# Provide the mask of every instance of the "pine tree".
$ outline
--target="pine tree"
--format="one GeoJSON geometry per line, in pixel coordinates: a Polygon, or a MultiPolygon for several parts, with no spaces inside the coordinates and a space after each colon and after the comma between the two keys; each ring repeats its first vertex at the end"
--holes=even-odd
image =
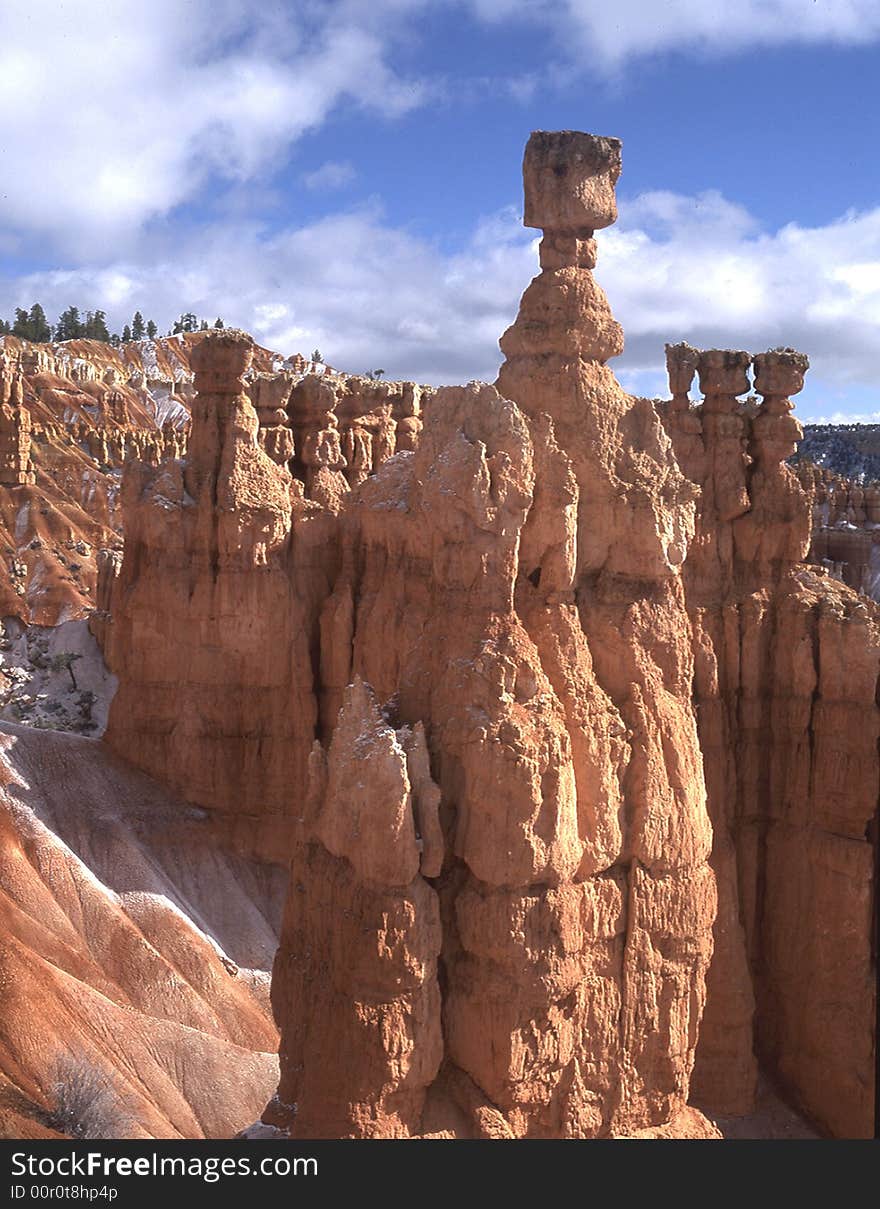
{"type": "Polygon", "coordinates": [[[157,337],[157,326],[151,318],[146,325],[146,334],[148,339],[153,340],[157,337]]]}
{"type": "Polygon", "coordinates": [[[130,342],[132,338],[131,328],[127,323],[123,329],[122,338],[122,342],[125,343],[130,342]]]}
{"type": "Polygon", "coordinates": [[[318,364],[323,363],[323,358],[320,350],[316,348],[312,353],[311,357],[311,361],[318,364]]]}
{"type": "Polygon", "coordinates": [[[200,331],[209,331],[209,326],[207,320],[202,320],[200,324],[200,331]]]}
{"type": "Polygon", "coordinates": [[[175,322],[171,334],[189,333],[198,330],[199,323],[198,318],[193,312],[186,312],[179,317],[175,322]]]}
{"type": "Polygon", "coordinates": [[[84,334],[84,326],[80,318],[78,308],[70,305],[61,315],[56,326],[56,340],[63,341],[82,338],[84,334]]]}
{"type": "Polygon", "coordinates": [[[216,317],[213,327],[216,329],[224,329],[225,327],[224,321],[220,317],[216,317]]]}
{"type": "Polygon", "coordinates": [[[42,306],[38,303],[34,303],[29,313],[28,320],[30,331],[29,339],[35,342],[43,343],[50,342],[52,335],[52,330],[47,320],[42,306]]]}
{"type": "Polygon", "coordinates": [[[121,343],[121,339],[117,333],[112,333],[109,338],[109,342],[113,348],[119,347],[121,343]]]}
{"type": "Polygon", "coordinates": [[[0,320],[0,335],[6,335],[11,334],[11,324],[6,320],[0,320]]]}
{"type": "Polygon", "coordinates": [[[106,314],[103,310],[98,310],[93,313],[89,312],[87,316],[85,327],[85,337],[104,342],[110,342],[110,334],[106,324],[106,314]]]}
{"type": "Polygon", "coordinates": [[[131,329],[133,340],[143,340],[145,333],[145,325],[143,317],[140,311],[136,311],[133,317],[131,329]]]}
{"type": "Polygon", "coordinates": [[[34,303],[29,312],[21,308],[16,308],[14,324],[8,330],[14,335],[22,339],[34,342],[48,342],[52,337],[52,330],[47,320],[42,306],[38,303],[34,303]]]}

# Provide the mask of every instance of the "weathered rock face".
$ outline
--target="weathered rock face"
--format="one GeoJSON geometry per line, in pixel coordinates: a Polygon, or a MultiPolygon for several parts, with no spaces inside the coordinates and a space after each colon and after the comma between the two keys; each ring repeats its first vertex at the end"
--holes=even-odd
{"type": "MultiPolygon", "coordinates": [[[[118,477],[127,454],[155,461],[180,451],[167,448],[163,436],[135,394],[112,385],[109,368],[104,372],[83,357],[72,357],[66,346],[33,345],[8,336],[0,340],[0,443],[0,485],[0,587],[3,615],[47,626],[85,616],[93,606],[96,583],[96,550],[118,544],[118,477]]],[[[97,342],[88,341],[81,351],[85,356],[97,342]]]]}
{"type": "MultiPolygon", "coordinates": [[[[339,558],[337,514],[350,491],[336,417],[339,400],[351,397],[353,380],[308,375],[295,385],[283,374],[250,374],[253,344],[243,333],[213,332],[191,351],[196,390],[187,458],[153,467],[131,462],[123,484],[124,560],[104,559],[93,626],[120,681],[106,740],[125,757],[201,805],[224,812],[237,845],[274,858],[289,855],[307,776],[308,757],[317,732],[319,692],[314,678],[319,662],[321,608],[331,591],[339,558]]],[[[389,397],[404,396],[407,383],[375,384],[392,430],[386,444],[370,450],[369,471],[395,449],[389,397]]]]}
{"type": "MultiPolygon", "coordinates": [[[[132,342],[116,347],[97,340],[76,340],[55,344],[35,344],[10,336],[0,336],[0,517],[0,613],[28,622],[47,626],[88,615],[95,606],[98,551],[121,548],[120,477],[129,458],[155,466],[185,456],[194,391],[191,358],[205,334],[192,334],[132,342]]],[[[310,374],[335,372],[298,356],[286,358],[255,345],[247,383],[256,401],[260,397],[261,445],[281,464],[294,455],[286,414],[274,405],[270,393],[289,395],[292,382],[310,374]]]]}
{"type": "Polygon", "coordinates": [[[13,370],[5,356],[0,361],[0,484],[7,486],[14,485],[33,484],[35,480],[31,458],[31,425],[30,414],[23,406],[23,378],[20,370],[13,370]]]}
{"type": "MultiPolygon", "coordinates": [[[[656,412],[624,395],[602,362],[617,346],[588,346],[592,328],[620,335],[581,255],[589,235],[581,213],[575,236],[551,227],[546,238],[566,266],[547,270],[527,292],[520,321],[504,339],[510,358],[499,382],[518,384],[521,409],[490,387],[446,388],[432,396],[417,451],[387,461],[344,502],[340,574],[321,617],[321,707],[326,734],[340,713],[327,758],[314,755],[308,843],[297,851],[272,996],[282,1033],[282,1082],[270,1119],[300,1135],[458,1132],[486,1136],[594,1136],[662,1126],[684,1110],[710,953],[716,891],[706,860],[711,842],[690,693],[691,647],[679,573],[693,525],[695,492],[679,470],[656,412]],[[445,853],[407,785],[409,750],[394,728],[425,728],[445,853]],[[328,883],[354,931],[327,910],[328,883]],[[542,315],[556,373],[546,374],[547,347],[535,334],[542,315]],[[392,713],[381,723],[363,681],[392,713]],[[339,934],[349,959],[323,956],[339,934]],[[378,827],[388,850],[371,856],[378,827]],[[358,785],[341,800],[340,787],[354,775],[358,785]],[[595,416],[603,437],[584,437],[595,416]],[[434,982],[438,951],[444,976],[434,982]]],[[[608,179],[593,185],[574,177],[578,197],[613,196],[614,145],[609,141],[583,163],[608,179]]]]}
{"type": "MultiPolygon", "coordinates": [[[[0,338],[0,555],[0,614],[45,626],[88,616],[96,606],[99,552],[121,549],[123,524],[120,483],[125,463],[131,459],[154,467],[186,456],[195,386],[193,361],[204,332],[112,345],[92,339],[52,344],[33,344],[8,335],[0,338]]],[[[271,459],[303,480],[307,497],[338,512],[344,496],[397,448],[414,449],[419,439],[422,399],[431,393],[413,383],[375,381],[341,375],[328,366],[296,355],[285,358],[255,344],[244,384],[259,418],[258,443],[271,459]]]]}
{"type": "MultiPolygon", "coordinates": [[[[525,162],[528,221],[545,226],[541,274],[526,291],[518,321],[504,337],[499,391],[522,409],[482,389],[437,392],[425,414],[421,445],[411,461],[392,460],[354,495],[345,513],[342,571],[322,621],[323,712],[328,732],[350,676],[366,678],[402,723],[424,722],[440,797],[447,856],[439,879],[444,1060],[418,1114],[425,1069],[413,1055],[430,1030],[407,1029],[418,1094],[387,1127],[395,1133],[449,1129],[498,1136],[634,1133],[681,1116],[695,1051],[714,927],[715,958],[695,1077],[702,1103],[727,1112],[747,1112],[753,1103],[757,1053],[802,1105],[831,1131],[849,1136],[869,1133],[872,1096],[871,844],[865,828],[876,815],[877,619],[802,564],[809,538],[809,500],[784,464],[800,434],[788,398],[802,387],[806,358],[783,349],[755,358],[759,408],[737,402],[748,387],[749,353],[674,351],[673,401],[664,413],[623,393],[603,362],[620,349],[620,333],[592,276],[592,230],[614,219],[609,194],[619,163],[613,142],[573,140],[571,161],[554,183],[536,180],[567,136],[530,143],[525,162]],[[830,1056],[820,1037],[843,1000],[852,1026],[830,1056]],[[861,673],[848,685],[832,669],[842,666],[841,644],[861,673]],[[695,411],[686,399],[696,369],[707,401],[695,411]],[[834,893],[847,902],[830,925],[818,923],[834,893]],[[707,794],[716,827],[710,871],[707,794]],[[842,720],[862,714],[858,733],[842,720]]],[[[382,1132],[376,1111],[326,1116],[321,1081],[310,1083],[308,1051],[300,1048],[275,1119],[306,1136],[318,1118],[336,1133],[382,1132]]],[[[286,969],[321,876],[303,874],[291,899],[277,969],[286,969]]],[[[279,981],[274,1004],[284,1038],[327,1014],[296,1002],[279,981]]],[[[408,942],[418,954],[426,918],[413,918],[408,942]]],[[[390,970],[378,943],[374,979],[390,970]]],[[[358,1019],[367,1020],[370,993],[363,987],[358,1019]]]]}
{"type": "Polygon", "coordinates": [[[412,382],[376,381],[367,378],[309,374],[295,385],[289,397],[288,410],[296,444],[296,453],[291,465],[292,472],[303,481],[307,496],[334,512],[339,512],[349,491],[361,483],[399,449],[412,451],[417,447],[422,426],[422,408],[431,391],[412,382]]]}
{"type": "MultiPolygon", "coordinates": [[[[283,868],[261,866],[217,845],[208,818],[112,756],[103,745],[82,737],[34,730],[3,722],[0,726],[0,1137],[45,1137],[58,1105],[58,1082],[67,1084],[67,1108],[74,1111],[96,1082],[102,1089],[100,1104],[90,1104],[92,1137],[174,1138],[229,1137],[253,1119],[277,1082],[277,1037],[268,1002],[268,974],[277,939],[286,881],[283,868]]],[[[61,1116],[54,1129],[70,1128],[70,1117],[61,1116]]]]}
{"type": "MultiPolygon", "coordinates": [[[[533,419],[533,435],[552,481],[569,471],[577,518],[564,579],[544,575],[542,542],[524,544],[518,607],[554,687],[565,705],[575,762],[579,829],[589,846],[570,876],[574,896],[612,892],[616,954],[606,970],[605,1022],[591,993],[589,962],[577,994],[574,1020],[601,1069],[598,1081],[580,1069],[567,1098],[577,1133],[630,1130],[668,1120],[684,1103],[702,1005],[715,905],[714,881],[706,865],[711,839],[690,689],[693,659],[680,573],[693,532],[695,491],[677,466],[668,436],[651,404],[625,395],[604,362],[622,349],[622,336],[592,275],[592,230],[614,221],[613,188],[619,169],[619,143],[598,139],[585,146],[583,136],[553,136],[553,158],[569,146],[570,173],[533,183],[546,173],[546,136],[532,136],[523,167],[527,197],[542,198],[527,209],[527,222],[545,227],[541,248],[542,273],[526,291],[517,321],[500,342],[507,356],[497,386],[533,419]],[[581,752],[601,732],[614,736],[595,769],[585,765],[581,752]],[[586,689],[599,716],[577,717],[586,689]]],[[[607,939],[601,910],[583,930],[586,950],[607,939]]],[[[573,1061],[582,1068],[586,1060],[575,1048],[573,1061]]]]}
{"type": "Polygon", "coordinates": [[[258,417],[244,389],[243,377],[252,357],[251,339],[233,331],[210,336],[192,353],[196,387],[188,459],[154,468],[132,463],[123,486],[125,549],[121,571],[107,564],[110,623],[105,637],[107,661],[121,679],[111,712],[106,740],[119,752],[194,801],[227,813],[244,848],[259,849],[287,843],[276,834],[293,812],[289,785],[303,783],[316,720],[310,654],[309,590],[296,587],[311,580],[313,592],[322,589],[318,575],[296,563],[315,557],[310,510],[294,492],[291,476],[260,447],[258,417]],[[293,549],[292,533],[299,526],[299,539],[293,549]]]}
{"type": "Polygon", "coordinates": [[[260,373],[252,381],[250,387],[251,398],[256,409],[260,427],[259,436],[261,448],[279,465],[286,466],[294,456],[294,442],[286,409],[293,382],[293,376],[289,373],[260,373]]]}
{"type": "Polygon", "coordinates": [[[309,1006],[294,1015],[282,1041],[282,1074],[272,1123],[288,1126],[290,1116],[280,1106],[297,1104],[296,1131],[306,1136],[407,1136],[421,1117],[427,1089],[437,1074],[443,1055],[437,963],[441,942],[439,897],[426,878],[439,875],[444,854],[437,815],[439,793],[430,776],[422,727],[394,729],[381,715],[370,689],[358,678],[349,689],[327,754],[317,742],[311,757],[307,813],[312,839],[295,850],[284,927],[285,942],[276,962],[271,989],[277,1018],[288,1020],[290,1003],[309,1006]]]}
{"type": "Polygon", "coordinates": [[[809,560],[825,567],[836,577],[858,592],[880,602],[880,485],[875,481],[860,482],[842,477],[826,468],[802,460],[797,463],[795,470],[803,487],[812,497],[812,536],[809,560]]]}
{"type": "Polygon", "coordinates": [[[807,1112],[837,1136],[870,1136],[873,1126],[874,961],[870,940],[874,890],[872,827],[876,827],[878,619],[831,581],[802,568],[773,590],[728,599],[724,605],[699,609],[695,623],[701,648],[695,685],[710,805],[717,839],[714,857],[720,888],[715,953],[693,1087],[697,1102],[723,1112],[745,1112],[750,1107],[756,1077],[750,1003],[755,996],[754,1040],[757,1054],[807,1112]],[[839,674],[843,659],[851,660],[852,680],[839,674]]]}
{"type": "Polygon", "coordinates": [[[667,406],[626,395],[605,363],[622,349],[622,334],[594,277],[594,230],[614,222],[620,143],[565,131],[532,136],[524,162],[528,222],[542,227],[541,267],[501,345],[506,356],[497,383],[420,392],[410,385],[312,374],[295,383],[249,376],[250,340],[238,333],[213,333],[198,346],[188,460],[153,468],[130,464],[123,491],[125,558],[103,560],[98,629],[120,684],[107,731],[114,750],[209,810],[237,848],[293,862],[271,999],[281,1034],[281,1080],[263,1119],[297,1136],[677,1137],[714,1131],[687,1103],[692,1072],[703,1106],[743,1113],[753,1102],[757,1054],[814,1117],[835,1133],[865,1133],[872,1083],[871,843],[865,826],[876,827],[878,618],[852,594],[805,566],[810,500],[784,462],[800,433],[788,400],[802,386],[805,358],[781,349],[754,359],[761,404],[738,402],[749,386],[750,353],[671,348],[673,399],[667,406]],[[822,1033],[845,1005],[849,1031],[829,1050],[822,1033]],[[687,393],[697,372],[706,402],[692,408],[687,393]]]}
{"type": "Polygon", "coordinates": [[[660,813],[642,809],[639,840],[630,840],[622,786],[633,763],[625,722],[597,681],[572,595],[578,486],[546,418],[534,427],[491,387],[443,388],[432,399],[418,452],[390,460],[355,493],[345,515],[342,571],[321,620],[326,715],[342,708],[329,752],[329,790],[319,791],[311,844],[296,854],[272,997],[282,1032],[282,1084],[270,1120],[300,1135],[452,1132],[491,1136],[589,1136],[663,1124],[684,1106],[714,906],[712,876],[703,865],[693,879],[670,862],[656,878],[640,865],[630,885],[624,842],[662,849],[660,813]],[[399,823],[411,750],[392,727],[424,727],[439,795],[445,861],[420,793],[399,823]],[[373,810],[393,813],[381,831],[390,868],[381,875],[369,855],[377,838],[349,789],[339,810],[340,764],[371,797],[395,774],[373,810]],[[392,712],[393,723],[363,722],[365,692],[333,688],[367,680],[392,712]],[[331,1032],[332,1004],[304,988],[345,979],[344,1027],[331,1032]],[[383,1050],[375,1051],[375,1031],[400,998],[417,992],[419,1009],[407,998],[397,1030],[384,1027],[383,1050]],[[401,935],[392,946],[385,936],[393,898],[394,884],[401,935]],[[326,956],[330,932],[352,953],[337,965],[326,956]],[[324,902],[330,878],[337,901],[358,903],[331,917],[324,902]],[[431,965],[439,948],[444,975],[442,1000],[433,990],[431,965]],[[378,1102],[388,1100],[392,1068],[399,1079],[394,1115],[378,1102]],[[346,818],[357,843],[340,838],[334,817],[346,818]],[[369,1056],[373,1086],[353,1074],[369,1056]],[[369,906],[377,884],[383,886],[383,910],[369,906]],[[395,963],[404,959],[419,987],[403,978],[395,963]],[[340,1048],[327,1075],[331,1035],[340,1048]],[[422,846],[420,864],[412,842],[414,821],[422,846]],[[348,977],[356,952],[360,985],[348,977]],[[527,576],[542,567],[538,590],[527,576]]]}
{"type": "Polygon", "coordinates": [[[875,701],[880,663],[880,617],[872,605],[803,563],[810,543],[810,497],[786,463],[801,434],[789,398],[802,388],[808,359],[792,350],[776,350],[754,357],[755,387],[764,400],[759,407],[735,400],[748,389],[748,353],[668,348],[672,399],[664,412],[681,464],[702,488],[695,541],[683,575],[696,646],[694,691],[715,842],[713,853],[719,896],[715,949],[693,1087],[698,1102],[725,1113],[747,1112],[753,1102],[758,1057],[814,1119],[838,1136],[871,1136],[873,1125],[874,966],[870,920],[876,891],[872,863],[876,829],[880,719],[875,701]],[[699,371],[706,402],[692,408],[686,398],[695,366],[699,371]],[[718,430],[718,387],[727,391],[724,429],[718,430]],[[831,1023],[842,1012],[846,1027],[831,1023]]]}
{"type": "Polygon", "coordinates": [[[41,624],[56,624],[84,614],[95,586],[94,549],[113,540],[108,504],[107,477],[96,470],[83,452],[46,459],[46,434],[43,426],[32,421],[30,380],[23,373],[20,356],[14,351],[0,346],[0,610],[3,616],[41,624]]]}

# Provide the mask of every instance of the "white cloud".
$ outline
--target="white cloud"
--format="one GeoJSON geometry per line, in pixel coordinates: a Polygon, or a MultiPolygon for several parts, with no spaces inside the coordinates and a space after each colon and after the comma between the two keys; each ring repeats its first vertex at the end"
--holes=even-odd
{"type": "Polygon", "coordinates": [[[307,188],[313,191],[327,191],[339,189],[352,181],[356,175],[356,170],[350,161],[331,161],[323,163],[315,169],[303,174],[302,179],[307,188]]]}
{"type": "Polygon", "coordinates": [[[736,0],[614,0],[613,4],[605,0],[469,0],[477,17],[489,22],[531,21],[554,31],[567,56],[581,65],[617,68],[631,58],[665,52],[728,54],[754,47],[799,44],[863,45],[880,38],[880,9],[875,0],[736,0]]]}
{"type": "MultiPolygon", "coordinates": [[[[865,43],[880,37],[880,7],[875,0],[747,0],[733,7],[727,0],[472,0],[285,0],[190,0],[184,7],[176,0],[112,0],[33,0],[4,6],[0,56],[0,112],[7,115],[0,144],[0,245],[5,252],[60,249],[83,262],[112,246],[122,251],[146,224],[197,198],[210,181],[214,204],[255,182],[268,191],[273,171],[284,165],[297,138],[320,127],[341,103],[353,103],[385,117],[397,116],[451,89],[441,76],[410,81],[396,70],[396,45],[431,51],[420,43],[426,11],[468,9],[484,22],[533,21],[571,57],[573,69],[615,68],[632,56],[667,50],[727,52],[780,43],[865,43]]],[[[505,75],[502,64],[499,77],[455,78],[455,94],[462,98],[488,88],[525,101],[539,85],[543,72],[505,75]]],[[[307,174],[312,188],[340,186],[347,168],[331,161],[307,174]]]]}
{"type": "Polygon", "coordinates": [[[835,425],[846,424],[870,424],[875,425],[880,423],[880,411],[868,412],[852,412],[836,411],[829,414],[810,418],[810,423],[835,425]]]}
{"type": "MultiPolygon", "coordinates": [[[[700,347],[740,347],[755,351],[788,343],[810,354],[814,379],[837,389],[860,386],[880,388],[880,372],[875,353],[880,335],[880,265],[880,209],[848,214],[825,226],[812,228],[790,224],[773,233],[762,232],[736,206],[728,210],[729,221],[717,221],[729,204],[722,199],[712,206],[694,207],[695,199],[679,198],[673,207],[681,217],[653,234],[652,195],[646,195],[631,205],[622,204],[620,227],[602,233],[600,275],[628,335],[622,365],[631,372],[657,372],[664,342],[686,339],[700,347]]],[[[665,224],[671,207],[665,195],[659,208],[659,220],[665,224]]]]}
{"type": "MultiPolygon", "coordinates": [[[[386,223],[376,206],[331,214],[320,221],[270,232],[249,219],[255,181],[265,199],[274,169],[287,164],[292,144],[346,101],[391,118],[434,96],[435,80],[408,81],[394,70],[393,41],[404,33],[417,40],[420,14],[445,0],[312,0],[275,4],[263,0],[117,1],[35,0],[5,7],[0,51],[0,112],[13,115],[0,138],[0,249],[14,255],[17,242],[40,240],[62,267],[0,283],[0,316],[39,299],[52,317],[70,303],[107,310],[117,329],[138,309],[165,325],[184,308],[237,323],[284,351],[321,349],[329,360],[351,371],[383,365],[388,374],[438,382],[495,376],[498,342],[536,265],[533,235],[520,229],[513,207],[483,220],[456,255],[386,223]],[[208,181],[221,183],[211,224],[196,227],[154,221],[195,197],[208,181]]],[[[691,196],[656,190],[622,202],[620,225],[600,236],[600,277],[627,332],[627,350],[615,366],[631,390],[662,391],[662,346],[667,339],[756,349],[782,343],[803,347],[813,358],[814,373],[838,395],[852,386],[880,388],[874,351],[880,342],[880,210],[848,215],[819,229],[791,225],[766,233],[743,206],[712,191],[691,196]]],[[[529,20],[551,31],[581,65],[614,68],[633,56],[672,50],[715,53],[796,42],[859,44],[880,37],[880,7],[875,0],[746,0],[735,9],[725,0],[558,0],[459,0],[485,22],[529,20]]],[[[352,164],[332,158],[304,169],[303,185],[314,190],[340,188],[353,176],[352,164]]],[[[504,81],[511,93],[528,97],[538,77],[527,75],[504,81]]]]}
{"type": "MultiPolygon", "coordinates": [[[[332,214],[311,225],[270,233],[251,223],[228,220],[182,237],[178,247],[143,242],[136,257],[104,266],[35,274],[0,289],[0,315],[39,299],[52,317],[73,300],[83,309],[103,306],[118,329],[136,308],[164,325],[185,308],[251,329],[262,342],[287,353],[319,347],[329,362],[352,372],[382,365],[389,376],[441,383],[495,377],[500,358],[496,341],[516,313],[519,297],[537,268],[536,238],[521,228],[513,206],[481,221],[459,253],[448,255],[429,242],[387,224],[376,206],[332,214]]],[[[620,225],[601,233],[598,275],[626,332],[626,350],[613,365],[628,389],[645,394],[665,393],[663,343],[686,339],[700,347],[736,347],[758,351],[785,343],[803,349],[811,356],[813,409],[845,411],[848,392],[859,397],[858,411],[870,411],[870,389],[880,390],[880,208],[812,229],[791,224],[775,232],[763,232],[743,208],[714,193],[693,197],[652,192],[622,203],[620,225]]]]}
{"type": "Polygon", "coordinates": [[[155,243],[145,240],[135,257],[96,270],[90,267],[33,273],[0,286],[0,316],[39,298],[51,318],[75,299],[82,311],[102,307],[118,331],[136,309],[165,326],[183,309],[251,329],[262,342],[289,353],[319,347],[328,361],[353,372],[383,365],[390,376],[411,376],[434,382],[494,377],[498,363],[497,338],[515,314],[518,297],[535,267],[534,236],[521,230],[511,210],[478,226],[466,248],[456,256],[445,257],[431,244],[385,224],[376,207],[334,214],[307,226],[271,233],[247,222],[224,222],[192,232],[158,256],[155,243]]]}
{"type": "MultiPolygon", "coordinates": [[[[0,112],[7,114],[0,151],[0,215],[4,248],[14,250],[14,240],[50,239],[83,258],[108,244],[121,244],[148,221],[191,199],[215,177],[229,185],[270,176],[302,134],[318,127],[346,99],[387,117],[403,113],[450,86],[440,78],[411,81],[394,70],[396,41],[418,46],[425,11],[466,7],[483,22],[533,22],[556,40],[578,70],[615,67],[630,57],[667,50],[724,52],[784,43],[867,43],[880,37],[880,6],[873,0],[688,0],[459,0],[289,0],[190,0],[184,7],[176,0],[112,0],[33,0],[4,6],[0,56],[0,112]]],[[[537,87],[541,74],[503,75],[495,84],[526,100],[537,87]]],[[[458,79],[455,92],[467,95],[468,80],[458,79]]]]}
{"type": "Polygon", "coordinates": [[[47,236],[81,257],[131,237],[145,222],[188,200],[212,175],[229,182],[248,180],[281,164],[294,140],[322,123],[340,101],[347,99],[385,115],[398,115],[423,100],[423,85],[398,77],[386,61],[386,41],[374,26],[353,20],[338,22],[336,7],[306,3],[268,5],[256,0],[191,0],[184,8],[175,0],[114,0],[113,4],[97,4],[92,0],[32,0],[27,4],[5,5],[0,51],[0,112],[13,116],[3,127],[0,225],[23,236],[47,236]]]}

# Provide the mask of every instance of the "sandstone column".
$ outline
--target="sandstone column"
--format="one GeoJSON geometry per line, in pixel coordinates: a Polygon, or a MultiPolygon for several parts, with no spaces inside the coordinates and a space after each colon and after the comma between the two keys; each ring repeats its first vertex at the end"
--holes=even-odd
{"type": "Polygon", "coordinates": [[[259,438],[261,447],[277,464],[286,467],[294,455],[294,438],[290,427],[287,407],[293,383],[292,375],[279,373],[273,374],[257,374],[250,384],[251,397],[257,412],[260,425],[259,438]]]}
{"type": "Polygon", "coordinates": [[[252,340],[243,333],[227,330],[207,335],[191,353],[196,387],[187,462],[165,462],[155,469],[134,460],[127,465],[123,487],[125,544],[122,568],[112,587],[109,663],[121,682],[110,713],[107,741],[125,757],[197,803],[212,808],[243,850],[287,860],[317,718],[309,647],[312,641],[309,592],[323,590],[322,577],[301,586],[296,579],[297,560],[313,560],[309,540],[292,544],[296,505],[290,475],[261,449],[258,416],[246,393],[243,377],[252,360],[252,340]]]}
{"type": "Polygon", "coordinates": [[[33,485],[36,480],[31,455],[31,416],[23,401],[23,379],[21,369],[13,366],[3,354],[0,358],[0,484],[7,486],[33,485]]]}
{"type": "Polygon", "coordinates": [[[535,133],[529,141],[524,161],[525,223],[543,228],[540,274],[524,294],[518,319],[500,341],[506,357],[497,385],[532,417],[550,416],[559,448],[573,469],[578,491],[573,617],[541,596],[543,577],[537,579],[538,598],[525,616],[540,651],[550,657],[547,629],[570,634],[568,660],[581,645],[580,666],[557,673],[556,692],[579,676],[595,676],[597,693],[610,699],[605,716],[623,719],[629,749],[613,776],[619,797],[584,777],[577,810],[588,839],[598,820],[606,835],[619,837],[579,870],[578,878],[612,869],[624,882],[625,939],[619,970],[621,1017],[618,1102],[612,1109],[581,1069],[572,1117],[588,1129],[585,1105],[592,1100],[603,1119],[621,1131],[667,1119],[684,1103],[701,1014],[715,900],[713,879],[706,864],[711,838],[691,694],[693,664],[680,573],[693,532],[695,491],[678,468],[669,440],[651,403],[626,396],[605,363],[622,350],[622,335],[590,270],[595,262],[594,231],[616,220],[614,189],[620,169],[620,142],[572,132],[535,133]],[[544,624],[541,607],[560,610],[555,623],[544,624]],[[657,1004],[656,1015],[643,1015],[646,1002],[657,1004]]]}

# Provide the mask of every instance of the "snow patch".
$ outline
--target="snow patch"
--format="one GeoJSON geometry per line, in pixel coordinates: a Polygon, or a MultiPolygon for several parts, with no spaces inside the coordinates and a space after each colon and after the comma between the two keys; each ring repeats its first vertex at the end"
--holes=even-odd
{"type": "Polygon", "coordinates": [[[30,501],[26,501],[19,509],[16,516],[15,527],[15,540],[19,546],[23,543],[28,532],[30,521],[30,501]]]}

